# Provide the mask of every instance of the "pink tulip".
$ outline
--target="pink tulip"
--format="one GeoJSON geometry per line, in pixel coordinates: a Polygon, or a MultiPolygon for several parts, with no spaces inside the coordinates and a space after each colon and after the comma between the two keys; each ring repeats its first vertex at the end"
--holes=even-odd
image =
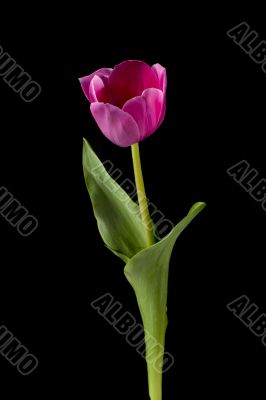
{"type": "Polygon", "coordinates": [[[160,125],[164,119],[166,107],[166,88],[167,84],[166,71],[160,64],[156,64],[151,67],[142,61],[129,60],[123,62],[112,69],[103,67],[90,75],[80,78],[80,82],[85,95],[91,104],[90,108],[93,116],[96,122],[103,133],[113,143],[122,147],[126,147],[139,142],[151,135],[160,125]]]}

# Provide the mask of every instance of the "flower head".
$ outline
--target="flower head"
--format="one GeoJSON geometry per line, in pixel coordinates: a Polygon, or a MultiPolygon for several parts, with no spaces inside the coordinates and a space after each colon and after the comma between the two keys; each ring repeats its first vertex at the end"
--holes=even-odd
{"type": "Polygon", "coordinates": [[[129,60],[115,66],[114,69],[106,68],[102,68],[87,76],[80,78],[80,82],[85,95],[91,104],[90,108],[93,116],[100,129],[107,138],[115,144],[122,147],[126,147],[143,140],[152,134],[160,125],[164,119],[166,107],[166,88],[167,84],[166,71],[160,64],[156,64],[151,67],[142,61],[129,60]]]}

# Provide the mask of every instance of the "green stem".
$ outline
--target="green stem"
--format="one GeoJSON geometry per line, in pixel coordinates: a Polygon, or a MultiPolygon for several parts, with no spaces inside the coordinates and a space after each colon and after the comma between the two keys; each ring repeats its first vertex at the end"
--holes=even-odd
{"type": "Polygon", "coordinates": [[[141,217],[146,237],[147,247],[151,246],[155,243],[153,233],[153,224],[149,213],[148,204],[146,196],[141,165],[141,163],[138,143],[131,145],[133,163],[135,179],[137,191],[139,205],[141,217]]]}
{"type": "Polygon", "coordinates": [[[149,383],[149,391],[150,399],[153,400],[162,400],[162,372],[159,372],[152,368],[151,368],[149,372],[149,379],[148,377],[149,383]]]}

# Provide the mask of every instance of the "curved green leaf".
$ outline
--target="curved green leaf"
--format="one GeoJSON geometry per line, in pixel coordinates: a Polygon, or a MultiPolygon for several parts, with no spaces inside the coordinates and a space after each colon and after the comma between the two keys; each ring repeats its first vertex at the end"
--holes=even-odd
{"type": "Polygon", "coordinates": [[[88,142],[84,138],[83,147],[83,168],[86,185],[91,199],[94,212],[100,233],[107,247],[119,257],[126,262],[138,252],[146,247],[146,241],[144,231],[139,212],[139,207],[107,172],[103,165],[92,149],[88,142]]]}
{"type": "Polygon", "coordinates": [[[164,348],[166,327],[167,327],[167,298],[168,276],[169,263],[172,251],[176,240],[182,232],[201,210],[205,207],[205,203],[197,203],[192,206],[187,216],[180,221],[166,237],[156,244],[141,251],[128,261],[124,270],[127,279],[134,289],[142,318],[145,331],[146,351],[146,357],[148,369],[148,373],[150,397],[153,400],[161,399],[161,395],[162,377],[161,368],[156,360],[162,358],[162,348],[164,348]],[[149,340],[151,336],[154,340],[149,340]],[[154,345],[156,341],[158,346],[154,345]]]}

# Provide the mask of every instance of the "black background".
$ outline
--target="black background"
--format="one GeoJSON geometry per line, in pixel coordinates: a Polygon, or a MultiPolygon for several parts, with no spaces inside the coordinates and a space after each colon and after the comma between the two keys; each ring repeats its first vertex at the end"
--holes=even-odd
{"type": "Polygon", "coordinates": [[[90,307],[90,302],[107,291],[140,321],[133,291],[123,275],[123,263],[105,248],[99,235],[84,182],[81,162],[82,136],[87,138],[102,161],[109,159],[129,178],[133,178],[130,149],[117,148],[101,134],[89,112],[89,105],[80,88],[78,77],[86,75],[101,67],[111,67],[125,59],[140,59],[152,64],[158,62],[166,67],[168,76],[167,114],[164,122],[157,132],[140,145],[147,194],[152,201],[174,224],[183,217],[194,202],[205,201],[208,205],[177,241],[171,261],[169,282],[167,348],[175,357],[175,366],[164,375],[164,400],[200,396],[211,399],[229,394],[238,398],[250,392],[253,397],[264,388],[263,363],[266,350],[261,341],[226,309],[226,304],[244,293],[266,313],[264,269],[264,231],[266,215],[259,204],[226,174],[226,169],[244,158],[266,178],[264,147],[264,120],[266,77],[260,66],[256,64],[226,35],[226,31],[244,20],[266,40],[265,25],[259,20],[260,10],[252,15],[250,10],[188,5],[173,10],[166,3],[157,6],[151,3],[145,12],[142,4],[134,3],[122,6],[63,6],[60,11],[28,8],[5,11],[2,16],[0,45],[42,86],[42,92],[36,101],[27,104],[1,80],[1,103],[0,186],[5,186],[39,221],[39,227],[31,237],[23,238],[2,218],[0,222],[1,243],[0,286],[0,325],[5,325],[39,360],[39,368],[31,375],[23,378],[4,358],[0,356],[2,398],[50,396],[80,398],[148,399],[145,362],[106,321],[90,307]]]}

